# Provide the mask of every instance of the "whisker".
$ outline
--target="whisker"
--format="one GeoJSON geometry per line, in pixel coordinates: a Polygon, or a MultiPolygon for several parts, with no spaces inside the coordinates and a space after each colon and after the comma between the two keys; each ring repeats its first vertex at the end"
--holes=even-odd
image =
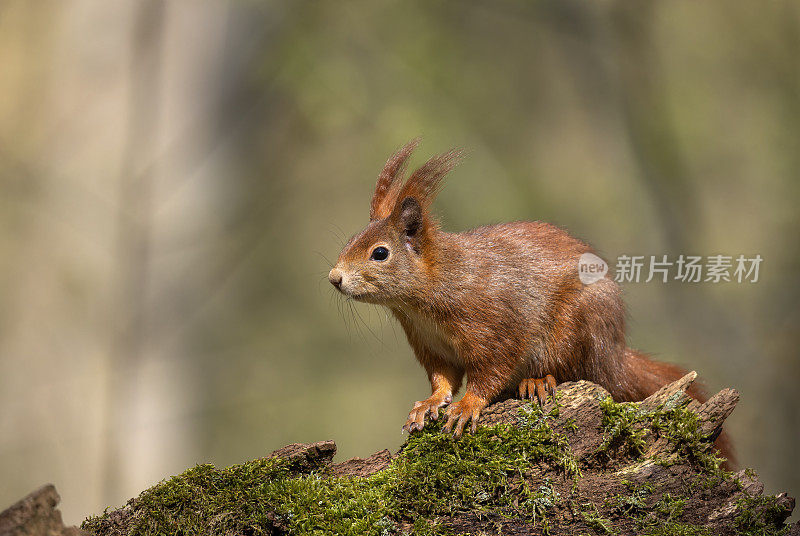
{"type": "Polygon", "coordinates": [[[382,343],[381,339],[377,336],[369,326],[364,320],[362,315],[360,314],[356,308],[354,308],[354,311],[358,318],[361,322],[369,333],[377,340],[382,343]]]}
{"type": "MultiPolygon", "coordinates": [[[[319,274],[319,277],[317,289],[318,293],[320,292],[321,286],[324,283],[328,283],[328,279],[326,274],[319,274]]],[[[329,290],[333,290],[330,286],[329,288],[328,286],[329,290]]],[[[330,306],[330,301],[329,304],[330,306]]]]}
{"type": "Polygon", "coordinates": [[[352,340],[352,337],[350,327],[347,316],[344,311],[344,300],[339,296],[335,296],[339,299],[336,299],[337,308],[339,315],[342,319],[342,320],[345,325],[349,340],[352,340]]]}
{"type": "Polygon", "coordinates": [[[352,330],[353,335],[355,340],[363,341],[365,338],[358,323],[353,310],[353,305],[352,301],[349,297],[346,301],[349,314],[349,318],[352,330]]]}
{"type": "Polygon", "coordinates": [[[345,302],[348,306],[350,313],[355,333],[359,336],[361,340],[365,340],[365,337],[356,319],[354,307],[352,302],[352,298],[348,297],[345,302]]]}
{"type": "Polygon", "coordinates": [[[347,241],[347,236],[342,229],[337,225],[329,222],[328,230],[327,228],[328,233],[332,235],[339,243],[340,249],[347,241]],[[331,226],[335,226],[337,229],[331,229],[331,226]]]}
{"type": "Polygon", "coordinates": [[[320,256],[329,266],[333,267],[335,264],[330,261],[330,259],[321,252],[319,250],[315,250],[314,253],[320,256]]]}
{"type": "Polygon", "coordinates": [[[380,306],[373,304],[372,305],[371,310],[375,310],[376,312],[379,323],[381,330],[385,329],[384,328],[383,323],[383,318],[381,314],[381,310],[380,306]]]}
{"type": "Polygon", "coordinates": [[[338,298],[337,293],[338,295],[338,292],[332,288],[329,288],[330,294],[329,303],[328,301],[329,308],[331,304],[331,303],[333,300],[338,298]]]}

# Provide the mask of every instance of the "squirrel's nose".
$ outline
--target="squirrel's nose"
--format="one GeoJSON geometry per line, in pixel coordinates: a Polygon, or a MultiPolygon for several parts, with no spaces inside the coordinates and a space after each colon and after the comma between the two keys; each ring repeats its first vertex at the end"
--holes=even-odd
{"type": "Polygon", "coordinates": [[[342,272],[334,267],[329,273],[329,280],[338,290],[342,282],[342,272]]]}

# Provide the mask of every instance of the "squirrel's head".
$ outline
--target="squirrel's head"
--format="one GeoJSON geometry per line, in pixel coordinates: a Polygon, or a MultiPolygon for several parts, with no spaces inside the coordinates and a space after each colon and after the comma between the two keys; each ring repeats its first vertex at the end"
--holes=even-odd
{"type": "Polygon", "coordinates": [[[441,180],[459,161],[462,152],[455,150],[433,157],[404,181],[404,173],[409,157],[418,144],[418,138],[411,141],[390,157],[379,175],[370,208],[370,222],[364,230],[352,237],[344,247],[335,266],[329,273],[329,280],[340,292],[357,300],[384,305],[407,303],[422,286],[436,261],[435,249],[438,224],[428,210],[439,188],[441,180]]]}

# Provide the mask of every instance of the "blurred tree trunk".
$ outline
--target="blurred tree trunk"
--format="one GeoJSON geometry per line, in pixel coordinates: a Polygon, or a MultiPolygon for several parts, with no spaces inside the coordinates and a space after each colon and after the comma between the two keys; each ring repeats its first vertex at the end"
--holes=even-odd
{"type": "Polygon", "coordinates": [[[159,89],[165,5],[161,0],[147,0],[137,4],[131,41],[131,52],[127,136],[122,162],[118,202],[116,279],[112,307],[115,327],[108,361],[104,465],[104,497],[116,497],[124,478],[121,461],[128,435],[120,432],[131,423],[132,410],[136,407],[137,380],[147,334],[147,305],[152,217],[151,201],[154,169],[154,152],[159,114],[159,89]]]}

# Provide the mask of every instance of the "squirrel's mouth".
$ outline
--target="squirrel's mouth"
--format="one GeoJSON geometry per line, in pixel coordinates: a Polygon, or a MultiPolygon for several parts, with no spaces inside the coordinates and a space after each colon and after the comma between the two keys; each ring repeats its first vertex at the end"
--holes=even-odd
{"type": "Polygon", "coordinates": [[[378,303],[382,294],[380,287],[371,281],[365,279],[361,274],[353,273],[349,273],[343,270],[334,268],[331,272],[329,278],[334,287],[347,299],[351,299],[356,301],[370,303],[378,303]]]}
{"type": "Polygon", "coordinates": [[[348,294],[347,296],[352,299],[356,301],[364,303],[379,304],[379,300],[376,300],[375,294],[370,292],[359,292],[361,293],[348,294]]]}
{"type": "Polygon", "coordinates": [[[369,293],[363,292],[353,292],[341,286],[336,286],[337,290],[347,299],[352,299],[358,301],[364,301],[368,294],[369,293]]]}
{"type": "Polygon", "coordinates": [[[375,303],[376,289],[370,284],[351,284],[347,285],[341,285],[338,289],[346,298],[361,302],[375,303]]]}

